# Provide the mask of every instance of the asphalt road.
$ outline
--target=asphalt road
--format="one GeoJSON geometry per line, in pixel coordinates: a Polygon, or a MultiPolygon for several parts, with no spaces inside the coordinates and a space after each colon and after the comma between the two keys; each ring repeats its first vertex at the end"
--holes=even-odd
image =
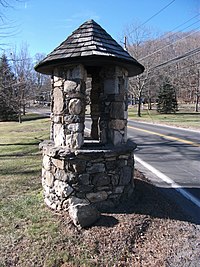
{"type": "Polygon", "coordinates": [[[137,148],[135,152],[136,160],[138,159],[140,166],[146,167],[139,162],[148,163],[147,169],[150,165],[149,174],[151,171],[151,166],[155,172],[151,179],[159,188],[168,188],[173,187],[180,188],[187,198],[191,197],[191,201],[198,207],[194,212],[199,212],[199,218],[200,216],[200,143],[200,132],[197,132],[183,129],[144,123],[140,123],[130,120],[128,121],[128,136],[137,143],[137,148]],[[169,181],[165,181],[165,177],[167,177],[169,181]],[[158,176],[154,175],[158,173],[158,176]],[[163,175],[164,179],[162,179],[163,175]]]}

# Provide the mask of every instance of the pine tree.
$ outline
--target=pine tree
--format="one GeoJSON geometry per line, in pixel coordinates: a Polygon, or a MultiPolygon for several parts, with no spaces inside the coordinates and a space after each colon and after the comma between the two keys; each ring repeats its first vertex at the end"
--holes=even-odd
{"type": "Polygon", "coordinates": [[[6,120],[15,119],[17,116],[18,110],[17,105],[16,96],[14,88],[15,80],[14,74],[12,73],[11,68],[9,65],[8,60],[5,54],[4,53],[0,59],[0,120],[6,120]]]}
{"type": "Polygon", "coordinates": [[[178,106],[176,96],[176,92],[174,87],[167,81],[166,81],[160,89],[160,91],[158,97],[157,110],[159,113],[163,113],[165,114],[170,113],[174,113],[178,110],[178,106]]]}

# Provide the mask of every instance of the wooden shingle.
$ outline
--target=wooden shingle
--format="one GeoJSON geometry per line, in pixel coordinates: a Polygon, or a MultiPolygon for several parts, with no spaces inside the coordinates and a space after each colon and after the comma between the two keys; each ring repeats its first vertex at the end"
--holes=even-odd
{"type": "Polygon", "coordinates": [[[113,64],[123,66],[128,70],[129,76],[137,75],[143,72],[144,67],[140,64],[111,37],[102,27],[93,20],[89,20],[83,24],[76,30],[64,41],[41,61],[35,68],[36,71],[46,74],[51,74],[54,67],[61,65],[82,64],[87,67],[109,65],[113,64]]]}

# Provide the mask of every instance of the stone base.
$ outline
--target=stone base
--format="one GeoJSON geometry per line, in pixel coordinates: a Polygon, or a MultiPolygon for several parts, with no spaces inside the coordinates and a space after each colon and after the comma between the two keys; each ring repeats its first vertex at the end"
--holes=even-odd
{"type": "Polygon", "coordinates": [[[85,143],[81,149],[77,150],[70,150],[64,147],[55,147],[54,144],[49,141],[45,141],[39,145],[43,152],[42,186],[43,184],[45,203],[51,208],[57,210],[68,210],[72,207],[85,207],[89,205],[96,207],[98,211],[110,210],[132,194],[134,186],[133,178],[134,164],[134,156],[133,152],[136,147],[135,143],[129,141],[122,146],[117,147],[105,146],[95,143],[85,143]]]}

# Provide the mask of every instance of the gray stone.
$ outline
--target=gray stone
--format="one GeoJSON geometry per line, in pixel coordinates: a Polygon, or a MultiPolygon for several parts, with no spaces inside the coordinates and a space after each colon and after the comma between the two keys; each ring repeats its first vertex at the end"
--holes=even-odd
{"type": "Polygon", "coordinates": [[[45,175],[46,179],[45,180],[45,184],[50,187],[52,187],[53,186],[54,178],[53,174],[51,172],[47,171],[46,171],[45,175]]]}
{"type": "Polygon", "coordinates": [[[108,196],[108,193],[105,191],[98,191],[100,192],[90,193],[86,194],[87,199],[91,202],[96,202],[106,200],[108,196]]]}
{"type": "Polygon", "coordinates": [[[54,78],[54,87],[61,87],[63,84],[63,80],[61,79],[57,79],[56,82],[54,78]]]}
{"type": "Polygon", "coordinates": [[[67,135],[66,136],[66,145],[71,148],[76,149],[81,148],[82,144],[83,146],[84,141],[84,137],[82,133],[73,133],[75,134],[67,135]]]}
{"type": "Polygon", "coordinates": [[[72,167],[74,172],[79,173],[84,173],[85,171],[86,165],[86,161],[84,160],[76,160],[72,162],[72,167]]]}
{"type": "Polygon", "coordinates": [[[71,186],[64,182],[63,181],[55,180],[54,185],[56,195],[63,198],[67,198],[74,190],[71,186]]]}
{"type": "Polygon", "coordinates": [[[66,80],[64,83],[64,92],[72,92],[76,89],[77,85],[78,84],[74,81],[70,80],[66,80]]]}
{"type": "Polygon", "coordinates": [[[110,117],[114,119],[124,119],[124,114],[125,106],[124,102],[112,102],[111,105],[110,117]]]}
{"type": "Polygon", "coordinates": [[[66,182],[68,179],[68,175],[64,170],[58,169],[57,168],[55,175],[55,179],[60,180],[66,182]]]}
{"type": "Polygon", "coordinates": [[[80,99],[78,99],[74,98],[76,99],[71,99],[69,102],[68,106],[69,110],[69,113],[73,115],[79,115],[81,113],[82,109],[82,104],[80,99]]]}
{"type": "Polygon", "coordinates": [[[115,120],[111,120],[109,123],[109,127],[113,129],[120,130],[124,129],[126,125],[126,120],[121,120],[117,119],[115,120]]]}
{"type": "Polygon", "coordinates": [[[55,89],[54,87],[53,94],[54,101],[53,106],[53,111],[54,115],[56,114],[60,114],[63,110],[64,102],[63,98],[63,94],[62,90],[57,87],[55,89]]]}
{"type": "Polygon", "coordinates": [[[89,174],[80,174],[78,177],[78,179],[79,183],[85,185],[89,185],[90,182],[89,177],[90,177],[89,174]]]}
{"type": "Polygon", "coordinates": [[[45,155],[43,157],[43,166],[45,170],[50,171],[51,167],[51,161],[49,156],[45,155]]]}
{"type": "Polygon", "coordinates": [[[87,172],[91,174],[94,173],[98,173],[99,172],[100,173],[105,171],[105,165],[102,163],[94,163],[96,164],[91,165],[93,166],[87,167],[87,172]]]}
{"type": "Polygon", "coordinates": [[[82,132],[84,127],[83,123],[70,123],[72,124],[68,124],[67,127],[68,130],[73,133],[78,132],[82,132]]]}
{"type": "Polygon", "coordinates": [[[116,79],[114,78],[112,79],[105,79],[104,82],[104,92],[107,94],[117,94],[119,93],[119,89],[117,85],[116,79]]]}
{"type": "Polygon", "coordinates": [[[63,170],[65,165],[65,164],[64,160],[63,160],[52,158],[52,162],[54,166],[58,168],[63,170]]]}
{"type": "Polygon", "coordinates": [[[121,169],[120,180],[120,185],[126,185],[130,183],[133,175],[133,171],[131,167],[127,166],[125,166],[121,169]]]}
{"type": "Polygon", "coordinates": [[[77,228],[82,228],[90,226],[96,222],[100,217],[100,212],[92,205],[70,205],[69,208],[69,215],[71,218],[75,226],[79,227],[77,228]]]}
{"type": "Polygon", "coordinates": [[[117,194],[122,194],[124,189],[124,186],[117,186],[115,187],[113,192],[117,194]]]}
{"type": "Polygon", "coordinates": [[[92,183],[96,186],[98,187],[101,186],[109,185],[110,181],[110,178],[107,174],[103,173],[97,173],[99,174],[95,174],[92,180],[92,183]]]}
{"type": "Polygon", "coordinates": [[[123,142],[123,136],[119,131],[113,130],[112,136],[112,140],[113,144],[117,146],[118,145],[122,144],[123,142]]]}
{"type": "Polygon", "coordinates": [[[53,132],[54,138],[55,146],[63,146],[65,142],[65,139],[64,128],[62,124],[54,124],[53,128],[53,132]]]}

